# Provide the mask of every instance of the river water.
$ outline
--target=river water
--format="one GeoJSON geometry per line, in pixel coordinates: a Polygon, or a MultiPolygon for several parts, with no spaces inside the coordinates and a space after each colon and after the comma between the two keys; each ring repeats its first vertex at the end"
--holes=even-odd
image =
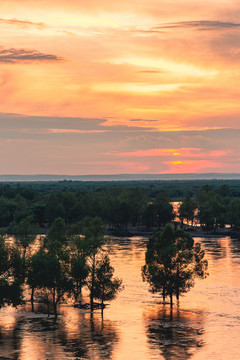
{"type": "Polygon", "coordinates": [[[142,282],[141,271],[144,260],[147,238],[141,237],[135,237],[128,239],[116,239],[107,246],[111,252],[111,263],[115,269],[115,275],[122,278],[125,288],[119,295],[104,311],[103,320],[100,311],[96,310],[91,318],[89,310],[76,309],[67,304],[60,307],[60,315],[57,322],[43,314],[39,304],[35,313],[31,313],[29,303],[23,308],[15,309],[8,307],[0,310],[0,354],[14,359],[29,360],[57,360],[76,359],[103,360],[107,359],[118,360],[154,360],[158,359],[175,360],[210,360],[236,360],[240,359],[240,242],[229,238],[201,238],[195,240],[201,242],[209,262],[209,277],[204,280],[197,280],[194,288],[180,300],[180,305],[175,303],[172,312],[168,304],[162,304],[159,296],[151,294],[148,290],[148,285],[142,282]]]}

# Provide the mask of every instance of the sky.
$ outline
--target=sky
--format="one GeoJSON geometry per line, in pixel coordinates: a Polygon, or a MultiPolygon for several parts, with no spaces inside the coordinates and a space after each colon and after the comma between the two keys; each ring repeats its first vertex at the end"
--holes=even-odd
{"type": "Polygon", "coordinates": [[[206,2],[199,0],[46,0],[0,0],[0,174],[58,174],[81,175],[85,174],[204,173],[240,173],[240,14],[240,2],[235,0],[210,0],[206,2]]]}

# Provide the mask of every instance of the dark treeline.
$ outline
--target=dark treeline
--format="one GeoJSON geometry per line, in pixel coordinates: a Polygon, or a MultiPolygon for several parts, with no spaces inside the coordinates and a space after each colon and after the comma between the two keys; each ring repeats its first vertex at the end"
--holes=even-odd
{"type": "Polygon", "coordinates": [[[0,188],[0,227],[6,229],[8,233],[15,233],[15,227],[25,219],[29,219],[40,228],[49,228],[57,217],[63,218],[68,228],[88,216],[101,218],[110,229],[128,230],[130,226],[138,229],[150,231],[159,229],[175,218],[171,201],[177,200],[183,202],[179,210],[182,223],[197,220],[207,230],[218,227],[223,227],[228,224],[235,228],[240,227],[240,181],[235,180],[223,181],[198,181],[164,181],[102,182],[75,182],[69,181],[40,183],[2,184],[0,188]]]}
{"type": "Polygon", "coordinates": [[[83,191],[97,192],[98,191],[113,189],[128,189],[137,188],[141,189],[151,197],[155,197],[160,192],[164,191],[168,193],[172,200],[177,201],[189,193],[193,196],[199,188],[205,185],[211,185],[216,188],[226,184],[231,190],[232,196],[240,196],[240,180],[224,180],[216,179],[208,180],[143,180],[99,181],[74,181],[70,180],[56,181],[34,181],[12,182],[1,182],[0,188],[8,186],[15,188],[24,187],[32,190],[35,192],[45,193],[51,191],[58,191],[66,190],[74,192],[83,191]]]}

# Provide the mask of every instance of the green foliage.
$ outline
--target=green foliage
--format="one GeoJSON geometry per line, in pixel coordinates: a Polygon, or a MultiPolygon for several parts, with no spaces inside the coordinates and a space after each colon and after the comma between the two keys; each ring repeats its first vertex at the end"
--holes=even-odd
{"type": "Polygon", "coordinates": [[[10,305],[17,306],[23,303],[23,289],[22,291],[24,277],[23,277],[21,257],[18,252],[13,249],[9,249],[5,242],[5,238],[2,236],[0,236],[0,307],[6,305],[10,305]]]}
{"type": "Polygon", "coordinates": [[[72,256],[70,265],[71,269],[70,268],[70,273],[73,283],[73,288],[72,292],[74,296],[76,303],[79,299],[80,301],[82,287],[87,284],[86,280],[89,274],[90,269],[87,263],[87,259],[86,256],[80,254],[76,254],[72,256]]]}
{"type": "Polygon", "coordinates": [[[158,195],[154,201],[148,204],[145,208],[143,214],[143,222],[148,230],[149,230],[153,227],[158,227],[159,230],[162,226],[164,226],[169,222],[173,220],[175,216],[173,212],[173,207],[170,203],[170,199],[168,194],[164,192],[158,194],[158,195]]]}
{"type": "Polygon", "coordinates": [[[232,226],[236,228],[239,228],[240,226],[240,198],[234,198],[230,200],[228,204],[228,214],[227,212],[228,218],[228,223],[232,226]]]}
{"type": "Polygon", "coordinates": [[[227,207],[228,199],[227,197],[223,197],[217,193],[210,187],[204,186],[198,191],[197,195],[198,217],[201,225],[206,227],[206,229],[210,229],[214,227],[224,227],[227,222],[228,218],[227,213],[227,207]]]}
{"type": "Polygon", "coordinates": [[[190,236],[181,230],[173,230],[171,226],[167,225],[161,233],[155,233],[149,240],[146,253],[146,264],[142,269],[143,280],[148,282],[152,292],[161,292],[164,298],[169,295],[172,306],[173,295],[179,299],[179,296],[190,290],[190,289],[194,284],[194,280],[196,276],[203,278],[207,276],[207,262],[204,258],[204,253],[199,243],[195,244],[191,236],[190,236]]]}
{"type": "Polygon", "coordinates": [[[26,254],[27,249],[35,239],[39,231],[39,225],[35,224],[33,216],[28,216],[27,218],[23,218],[19,223],[16,223],[12,224],[10,232],[14,234],[16,240],[16,244],[23,254],[24,259],[26,254]]]}
{"type": "Polygon", "coordinates": [[[102,306],[104,305],[104,301],[109,301],[115,299],[117,295],[123,288],[121,279],[112,277],[114,273],[114,269],[110,264],[110,260],[107,254],[103,258],[97,261],[95,275],[95,282],[93,292],[93,298],[101,300],[102,304],[102,306]]]}
{"type": "Polygon", "coordinates": [[[197,205],[193,198],[191,198],[189,194],[187,195],[186,195],[181,204],[179,208],[179,217],[182,223],[185,219],[187,222],[192,221],[193,223],[194,217],[194,216],[197,205]]]}
{"type": "Polygon", "coordinates": [[[55,219],[49,229],[46,237],[44,243],[46,248],[49,252],[50,254],[55,255],[59,257],[64,256],[64,246],[67,244],[66,227],[65,223],[63,219],[59,217],[59,218],[55,219]]]}
{"type": "Polygon", "coordinates": [[[144,226],[149,230],[156,227],[160,228],[173,219],[173,214],[169,201],[184,199],[180,213],[181,219],[192,218],[192,202],[195,202],[197,207],[200,211],[199,216],[202,225],[208,229],[225,226],[229,222],[228,205],[231,199],[240,197],[240,180],[205,180],[179,181],[145,181],[81,182],[77,181],[43,182],[33,182],[21,184],[0,184],[0,227],[7,227],[10,233],[14,226],[30,216],[42,227],[48,228],[60,216],[65,222],[68,228],[87,217],[100,217],[112,230],[127,231],[129,225],[139,227],[144,226]]]}
{"type": "Polygon", "coordinates": [[[99,249],[103,246],[105,242],[104,235],[104,231],[105,227],[103,221],[99,218],[97,217],[93,218],[87,217],[80,223],[81,233],[84,237],[83,241],[88,255],[91,256],[95,256],[99,249]]]}

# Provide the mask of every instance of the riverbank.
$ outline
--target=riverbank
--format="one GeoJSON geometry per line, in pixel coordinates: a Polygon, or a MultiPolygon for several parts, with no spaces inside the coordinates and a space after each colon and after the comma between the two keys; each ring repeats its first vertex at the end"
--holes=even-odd
{"type": "MultiPolygon", "coordinates": [[[[240,231],[234,231],[230,229],[215,229],[206,231],[201,229],[201,228],[196,226],[186,227],[186,226],[182,229],[193,237],[219,237],[228,236],[234,239],[236,239],[240,240],[240,231]]],[[[142,230],[144,229],[139,229],[136,227],[129,227],[126,229],[116,229],[108,231],[108,235],[112,235],[118,237],[144,236],[148,237],[152,235],[156,232],[159,231],[157,228],[150,231],[142,230]]],[[[180,229],[180,226],[176,227],[180,229]]]]}

